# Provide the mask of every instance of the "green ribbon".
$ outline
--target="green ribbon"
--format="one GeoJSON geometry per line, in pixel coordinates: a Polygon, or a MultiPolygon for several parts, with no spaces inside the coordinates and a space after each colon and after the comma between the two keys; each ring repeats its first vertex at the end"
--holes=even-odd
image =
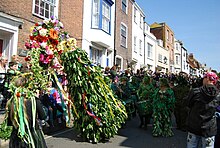
{"type": "Polygon", "coordinates": [[[19,121],[20,125],[19,132],[20,132],[22,137],[25,135],[25,131],[24,120],[24,115],[23,110],[24,112],[23,106],[24,102],[24,98],[21,96],[19,99],[19,121]]]}

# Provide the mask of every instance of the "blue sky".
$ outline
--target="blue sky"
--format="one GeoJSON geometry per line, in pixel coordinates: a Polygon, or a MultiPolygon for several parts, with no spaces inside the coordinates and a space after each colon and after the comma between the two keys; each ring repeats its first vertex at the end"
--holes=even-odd
{"type": "Polygon", "coordinates": [[[210,67],[220,72],[220,0],[136,0],[136,3],[141,7],[144,12],[146,17],[145,20],[149,25],[155,22],[161,23],[162,22],[166,22],[170,28],[174,31],[176,39],[183,41],[184,45],[188,51],[188,53],[193,53],[195,58],[202,64],[206,63],[210,67]]]}

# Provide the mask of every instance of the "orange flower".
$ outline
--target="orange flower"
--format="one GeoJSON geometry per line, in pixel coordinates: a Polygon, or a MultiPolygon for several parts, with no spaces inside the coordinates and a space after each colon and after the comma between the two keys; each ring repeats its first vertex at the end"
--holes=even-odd
{"type": "Polygon", "coordinates": [[[19,93],[18,91],[16,94],[17,97],[20,97],[21,95],[20,91],[19,93]]]}
{"type": "Polygon", "coordinates": [[[57,39],[58,37],[58,32],[52,28],[50,30],[50,37],[53,39],[57,39]]]}

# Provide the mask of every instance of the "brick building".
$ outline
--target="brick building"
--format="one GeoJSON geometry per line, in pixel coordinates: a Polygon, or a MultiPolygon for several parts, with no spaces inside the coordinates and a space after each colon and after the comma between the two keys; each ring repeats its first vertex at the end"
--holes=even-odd
{"type": "Polygon", "coordinates": [[[116,1],[116,14],[115,33],[115,64],[116,64],[120,65],[121,69],[127,69],[128,66],[131,61],[132,57],[132,13],[133,15],[132,11],[134,0],[124,0],[120,1],[116,1]]]}
{"type": "Polygon", "coordinates": [[[25,0],[20,1],[8,0],[1,0],[0,3],[0,54],[1,54],[10,58],[13,54],[18,54],[25,49],[25,44],[30,34],[30,29],[36,22],[40,22],[46,18],[50,18],[50,16],[54,16],[58,18],[64,25],[64,30],[69,32],[70,36],[76,38],[78,42],[78,46],[81,47],[82,34],[83,6],[83,1],[78,0],[73,2],[70,0],[66,0],[65,3],[63,1],[45,0],[31,0],[33,1],[25,0]]]}
{"type": "Polygon", "coordinates": [[[169,26],[165,23],[154,23],[150,26],[151,28],[151,33],[153,33],[155,35],[157,39],[161,39],[163,42],[163,47],[169,50],[169,70],[170,72],[174,72],[174,33],[169,26]]]}

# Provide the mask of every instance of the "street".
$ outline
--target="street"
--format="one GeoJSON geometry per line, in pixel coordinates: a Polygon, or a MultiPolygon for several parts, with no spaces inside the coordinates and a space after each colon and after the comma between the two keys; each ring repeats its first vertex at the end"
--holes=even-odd
{"type": "Polygon", "coordinates": [[[82,141],[82,139],[76,136],[78,134],[75,130],[71,129],[67,129],[64,131],[51,135],[45,135],[46,143],[47,141],[48,148],[68,148],[72,147],[83,148],[121,148],[125,147],[130,148],[185,148],[186,146],[186,139],[187,133],[175,129],[175,122],[173,130],[174,132],[174,137],[153,137],[151,133],[152,131],[152,125],[150,124],[148,125],[148,129],[141,129],[138,127],[139,123],[138,117],[136,117],[127,122],[124,128],[120,129],[118,135],[117,135],[112,138],[111,138],[109,142],[103,143],[94,144],[82,141]]]}
{"type": "MultiPolygon", "coordinates": [[[[94,144],[83,141],[78,135],[77,137],[78,133],[76,130],[69,128],[71,129],[61,127],[58,131],[54,130],[54,131],[48,134],[45,134],[45,138],[48,148],[68,148],[72,147],[83,148],[124,148],[175,148],[185,148],[186,146],[186,139],[187,133],[179,130],[176,130],[175,125],[175,118],[173,117],[173,125],[174,136],[172,137],[153,137],[151,133],[152,133],[152,124],[149,124],[147,129],[139,128],[139,119],[137,115],[136,117],[131,119],[132,120],[127,121],[126,126],[119,130],[119,131],[118,135],[116,135],[107,142],[106,143],[102,143],[94,144]]],[[[0,147],[5,148],[9,147],[8,146],[8,141],[6,142],[2,141],[2,145],[0,147]]]]}

